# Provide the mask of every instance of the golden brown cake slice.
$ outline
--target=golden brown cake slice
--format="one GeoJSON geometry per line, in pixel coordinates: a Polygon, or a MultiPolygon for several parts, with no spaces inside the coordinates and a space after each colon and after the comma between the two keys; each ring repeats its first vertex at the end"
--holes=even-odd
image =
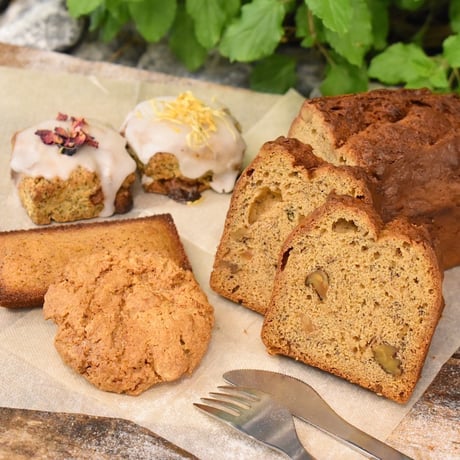
{"type": "Polygon", "coordinates": [[[373,179],[382,198],[381,214],[385,222],[401,215],[407,216],[413,223],[425,225],[430,233],[441,264],[444,268],[460,265],[460,96],[452,94],[434,94],[427,90],[389,90],[385,89],[352,95],[317,98],[305,101],[298,115],[291,125],[289,136],[311,145],[317,155],[334,164],[356,165],[365,169],[373,179]]]}
{"type": "Polygon", "coordinates": [[[194,96],[189,90],[174,97],[170,96],[154,98],[140,102],[126,117],[121,130],[127,141],[131,152],[137,163],[140,171],[143,189],[147,192],[164,194],[177,201],[196,201],[204,190],[211,189],[219,193],[227,193],[232,191],[236,179],[240,172],[244,153],[246,146],[241,134],[239,125],[227,108],[206,102],[194,96]]]}
{"type": "Polygon", "coordinates": [[[45,296],[43,312],[46,319],[52,319],[58,326],[55,345],[63,360],[73,369],[99,388],[106,391],[137,395],[156,384],[173,381],[193,372],[200,362],[208,347],[213,325],[213,310],[190,270],[179,265],[170,258],[147,249],[123,249],[116,251],[100,251],[86,257],[73,260],[67,265],[62,275],[51,284],[45,296]]]}
{"type": "Polygon", "coordinates": [[[138,248],[149,252],[162,254],[167,256],[183,268],[190,268],[188,261],[172,218],[168,213],[150,217],[93,223],[84,223],[14,231],[0,232],[0,306],[12,308],[42,306],[44,296],[49,286],[61,272],[68,262],[79,256],[87,256],[98,250],[105,249],[117,252],[124,248],[138,248]]]}
{"type": "Polygon", "coordinates": [[[332,373],[397,402],[404,402],[409,399],[419,378],[429,346],[443,307],[442,290],[442,277],[434,251],[427,238],[426,230],[399,219],[385,225],[371,207],[352,197],[332,197],[299,225],[288,238],[281,253],[270,306],[264,320],[261,338],[271,354],[282,354],[332,373]]]}
{"type": "Polygon", "coordinates": [[[285,239],[292,229],[307,215],[326,200],[329,193],[348,194],[366,201],[371,201],[371,194],[364,176],[360,171],[350,167],[334,167],[312,154],[311,148],[294,139],[280,137],[274,141],[265,143],[254,160],[245,170],[238,181],[234,190],[223,233],[216,255],[210,283],[213,290],[225,297],[263,314],[268,306],[279,253],[285,239]]]}
{"type": "Polygon", "coordinates": [[[125,139],[112,128],[98,121],[72,117],[60,113],[56,120],[47,120],[16,133],[12,138],[11,172],[22,204],[34,224],[48,224],[52,221],[59,222],[68,222],[96,217],[108,217],[115,213],[124,213],[130,210],[132,206],[131,186],[135,179],[136,164],[127,152],[125,139]]]}

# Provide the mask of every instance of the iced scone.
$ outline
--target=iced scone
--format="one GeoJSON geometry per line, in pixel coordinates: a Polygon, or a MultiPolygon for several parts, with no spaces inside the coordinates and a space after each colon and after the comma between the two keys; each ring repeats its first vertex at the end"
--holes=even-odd
{"type": "Polygon", "coordinates": [[[15,133],[12,139],[11,174],[17,188],[20,200],[28,215],[35,224],[48,224],[52,221],[59,222],[67,222],[96,217],[107,217],[117,213],[124,213],[130,210],[132,206],[131,186],[135,179],[136,163],[127,152],[125,139],[114,129],[97,121],[65,115],[60,113],[55,120],[47,120],[15,133]]]}
{"type": "Polygon", "coordinates": [[[227,193],[232,191],[237,177],[240,172],[246,145],[242,137],[238,123],[226,108],[211,107],[197,98],[190,92],[183,92],[176,97],[160,97],[141,102],[129,113],[121,129],[122,133],[126,138],[130,152],[135,159],[142,176],[143,191],[164,194],[177,201],[187,202],[196,201],[204,190],[211,189],[220,193],[227,193]]]}

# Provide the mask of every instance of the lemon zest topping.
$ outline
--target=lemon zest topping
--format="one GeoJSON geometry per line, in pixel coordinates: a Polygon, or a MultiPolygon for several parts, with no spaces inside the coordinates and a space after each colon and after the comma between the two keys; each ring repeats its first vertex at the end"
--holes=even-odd
{"type": "Polygon", "coordinates": [[[219,118],[225,121],[226,113],[224,109],[216,109],[208,106],[202,101],[194,96],[190,90],[185,92],[180,93],[176,99],[172,101],[162,101],[152,100],[154,112],[158,120],[166,120],[171,122],[188,126],[192,129],[187,135],[187,144],[192,148],[196,148],[203,145],[206,145],[211,135],[217,131],[217,125],[216,120],[219,118]]]}

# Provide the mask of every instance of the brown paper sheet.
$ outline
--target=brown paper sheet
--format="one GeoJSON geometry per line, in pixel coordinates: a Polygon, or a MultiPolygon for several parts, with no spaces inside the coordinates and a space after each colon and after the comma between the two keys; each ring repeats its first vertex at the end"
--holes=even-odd
{"type": "MultiPolygon", "coordinates": [[[[219,297],[210,290],[208,282],[215,250],[220,237],[230,197],[207,191],[200,203],[188,206],[176,203],[162,196],[147,195],[137,188],[131,217],[167,212],[172,213],[197,278],[215,309],[216,324],[209,350],[202,363],[192,376],[175,383],[154,387],[138,397],[112,394],[98,390],[63,364],[53,345],[55,325],[44,320],[40,309],[13,311],[0,308],[0,405],[42,410],[76,412],[129,419],[145,427],[203,459],[229,458],[233,459],[282,458],[271,451],[201,413],[192,404],[223,383],[222,374],[229,369],[249,367],[272,370],[296,376],[313,386],[342,417],[383,441],[404,417],[432,380],[442,365],[460,345],[458,331],[460,324],[459,268],[447,271],[444,286],[446,307],[432,344],[421,379],[409,404],[402,406],[384,399],[335,377],[283,357],[271,357],[265,351],[259,337],[262,320],[261,316],[219,297]]],[[[262,142],[286,133],[290,121],[298,111],[302,98],[292,91],[284,96],[272,96],[197,82],[145,82],[112,80],[98,76],[54,73],[0,67],[0,194],[2,206],[0,230],[34,227],[20,206],[9,176],[10,137],[15,131],[47,118],[53,118],[58,111],[102,119],[118,127],[129,110],[139,101],[155,95],[175,94],[190,88],[200,97],[214,97],[228,105],[241,124],[249,146],[248,158],[254,155],[262,142]]],[[[363,457],[304,423],[297,422],[300,437],[313,454],[322,459],[358,459],[363,457]]]]}

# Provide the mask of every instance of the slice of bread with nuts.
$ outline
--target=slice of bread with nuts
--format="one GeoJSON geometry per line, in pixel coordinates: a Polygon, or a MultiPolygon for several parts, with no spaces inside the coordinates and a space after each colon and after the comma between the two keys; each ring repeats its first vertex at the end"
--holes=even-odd
{"type": "Polygon", "coordinates": [[[413,226],[402,218],[385,224],[371,206],[351,197],[331,196],[324,205],[318,208],[291,233],[283,246],[275,279],[272,299],[262,327],[262,340],[271,354],[282,354],[332,373],[388,398],[401,403],[409,399],[417,382],[436,326],[442,311],[442,273],[425,229],[413,226]]]}
{"type": "Polygon", "coordinates": [[[361,170],[351,167],[337,167],[327,163],[313,154],[310,147],[294,139],[280,137],[275,140],[264,144],[255,159],[245,170],[236,185],[226,220],[223,234],[216,255],[211,278],[211,287],[219,294],[258,312],[264,314],[269,304],[278,255],[285,239],[292,229],[306,216],[325,201],[329,193],[348,194],[367,202],[372,200],[367,178],[361,170]]]}

